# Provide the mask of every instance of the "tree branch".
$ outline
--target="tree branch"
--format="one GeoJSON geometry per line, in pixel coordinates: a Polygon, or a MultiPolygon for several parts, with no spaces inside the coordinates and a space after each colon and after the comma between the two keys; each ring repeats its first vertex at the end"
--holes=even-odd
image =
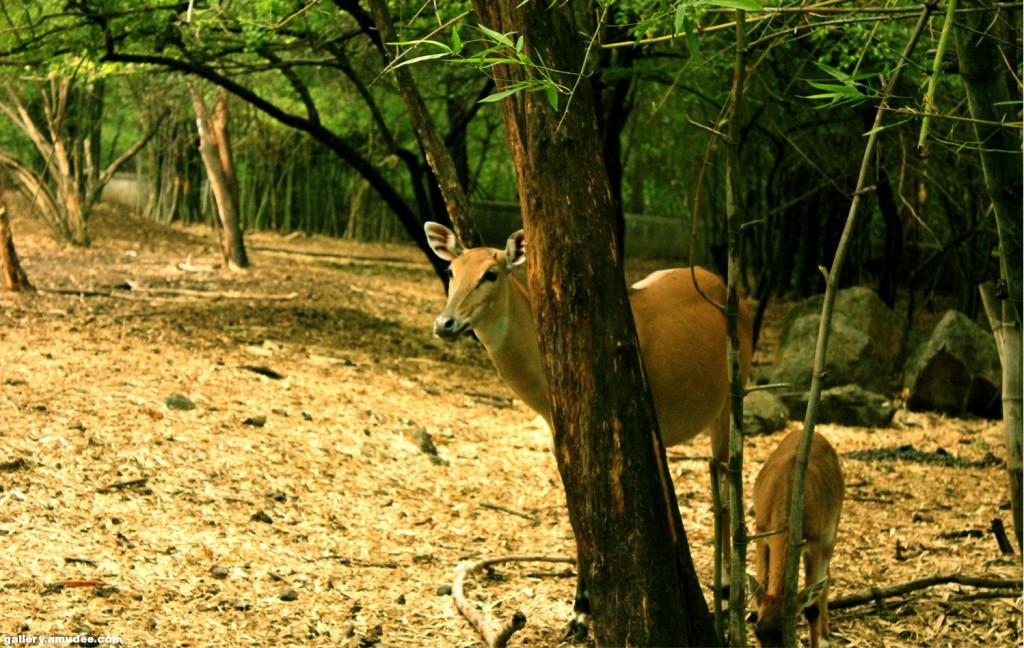
{"type": "Polygon", "coordinates": [[[998,589],[1012,589],[1015,596],[1021,596],[1021,580],[969,576],[958,573],[940,573],[907,582],[879,588],[873,587],[829,601],[829,610],[840,610],[847,609],[870,603],[878,603],[888,598],[892,598],[939,585],[948,584],[955,584],[979,588],[998,589]]]}
{"type": "Polygon", "coordinates": [[[461,565],[457,568],[452,587],[452,596],[458,610],[476,630],[489,648],[503,648],[514,633],[526,625],[526,616],[518,610],[497,630],[492,627],[484,612],[465,598],[464,583],[467,577],[491,566],[508,562],[553,562],[574,564],[575,560],[571,558],[538,556],[503,556],[485,559],[472,563],[461,565]]]}

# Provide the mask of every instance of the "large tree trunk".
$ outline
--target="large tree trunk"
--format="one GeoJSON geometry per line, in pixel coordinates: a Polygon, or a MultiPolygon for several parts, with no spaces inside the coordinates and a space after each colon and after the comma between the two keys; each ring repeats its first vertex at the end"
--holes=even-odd
{"type": "Polygon", "coordinates": [[[241,228],[238,180],[235,172],[228,129],[228,116],[227,91],[218,87],[216,107],[212,116],[207,109],[201,94],[194,84],[190,86],[200,140],[200,152],[207,171],[210,186],[215,198],[219,220],[222,226],[222,251],[225,263],[233,270],[241,270],[249,267],[241,228]]]}
{"type": "Polygon", "coordinates": [[[0,185],[0,273],[3,277],[3,285],[6,290],[14,292],[34,292],[34,288],[29,280],[27,275],[21,265],[14,243],[9,221],[8,210],[2,185],[0,185]]]}
{"type": "MultiPolygon", "coordinates": [[[[529,256],[529,284],[547,377],[557,461],[568,497],[570,518],[576,537],[581,575],[585,578],[595,614],[594,631],[598,645],[713,645],[715,641],[707,606],[695,575],[642,368],[624,280],[622,259],[616,252],[614,227],[617,210],[603,162],[590,85],[578,84],[567,113],[564,95],[556,112],[542,92],[520,92],[501,101],[504,119],[517,170],[529,256]]],[[[586,42],[580,40],[570,5],[477,0],[473,4],[483,24],[499,32],[524,36],[527,55],[554,70],[580,71],[586,42]]],[[[532,68],[506,66],[497,70],[499,90],[536,73],[532,68]]],[[[558,74],[557,82],[573,88],[574,76],[558,74]]]]}

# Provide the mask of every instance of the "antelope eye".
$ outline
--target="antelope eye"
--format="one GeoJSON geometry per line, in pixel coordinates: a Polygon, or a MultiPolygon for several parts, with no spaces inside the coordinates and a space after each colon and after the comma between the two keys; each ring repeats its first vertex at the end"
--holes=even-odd
{"type": "Polygon", "coordinates": [[[446,271],[446,274],[449,279],[453,279],[454,278],[454,274],[453,270],[449,267],[446,271]]]}
{"type": "Polygon", "coordinates": [[[492,267],[485,271],[485,272],[481,278],[481,282],[487,281],[489,282],[493,282],[497,280],[499,276],[499,271],[497,267],[492,267]]]}

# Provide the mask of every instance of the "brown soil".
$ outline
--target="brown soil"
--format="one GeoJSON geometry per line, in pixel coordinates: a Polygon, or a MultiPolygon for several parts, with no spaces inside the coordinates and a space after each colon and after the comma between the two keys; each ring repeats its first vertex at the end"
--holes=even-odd
{"type": "MultiPolygon", "coordinates": [[[[0,296],[0,636],[120,636],[127,645],[223,646],[266,645],[476,646],[480,641],[443,592],[461,562],[513,553],[572,556],[573,542],[546,429],[500,382],[480,348],[469,340],[449,346],[431,337],[430,324],[444,303],[442,288],[416,249],[264,234],[248,236],[254,269],[246,274],[199,270],[219,263],[209,230],[168,228],[101,210],[92,224],[95,245],[86,250],[61,248],[33,220],[14,218],[15,239],[30,279],[44,291],[34,296],[0,296]],[[171,409],[164,400],[173,393],[187,396],[195,409],[171,409]],[[420,450],[425,433],[437,445],[437,457],[420,450]]],[[[993,517],[1009,520],[1002,469],[845,458],[847,496],[833,568],[833,598],[943,572],[1020,580],[1020,562],[1001,555],[988,529],[993,517]]],[[[1016,646],[1021,644],[1021,600],[1012,595],[986,599],[974,588],[946,585],[833,614],[833,637],[839,646],[1016,646]]],[[[497,620],[521,609],[529,621],[511,644],[557,646],[557,633],[570,614],[574,580],[557,563],[499,567],[491,579],[473,578],[469,593],[497,620]]],[[[840,452],[910,445],[927,453],[942,449],[969,462],[1003,454],[999,423],[900,412],[893,428],[874,430],[818,426],[840,452]]],[[[711,538],[705,439],[670,452],[682,514],[701,580],[710,576],[711,538]]],[[[748,446],[748,483],[779,437],[752,438],[748,446]]]]}

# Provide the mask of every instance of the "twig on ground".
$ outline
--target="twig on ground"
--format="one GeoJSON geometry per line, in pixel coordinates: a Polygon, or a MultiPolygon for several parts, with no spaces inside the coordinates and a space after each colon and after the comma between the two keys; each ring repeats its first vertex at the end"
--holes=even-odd
{"type": "Polygon", "coordinates": [[[513,634],[524,627],[526,623],[526,616],[520,611],[516,611],[498,630],[494,630],[486,617],[485,613],[467,600],[464,593],[464,582],[467,577],[488,567],[507,562],[545,562],[574,563],[575,559],[563,557],[529,556],[505,556],[485,559],[475,562],[461,565],[457,568],[452,587],[452,595],[457,609],[471,624],[489,648],[504,648],[513,634]]]}
{"type": "Polygon", "coordinates": [[[1005,526],[1000,518],[994,518],[991,522],[990,529],[995,537],[1001,552],[1005,555],[1013,555],[1015,552],[1006,532],[1005,526]]]}
{"type": "Polygon", "coordinates": [[[874,602],[879,603],[885,599],[899,596],[938,585],[945,584],[956,584],[980,588],[1003,589],[1012,589],[1017,597],[1021,595],[1021,580],[978,577],[972,577],[957,573],[946,573],[933,575],[907,582],[880,588],[872,588],[834,599],[829,602],[829,610],[836,610],[846,609],[874,602]]]}
{"type": "Polygon", "coordinates": [[[249,293],[235,290],[219,291],[212,291],[191,289],[159,288],[144,288],[131,285],[127,291],[119,288],[112,290],[60,289],[45,288],[38,291],[42,293],[61,294],[82,297],[105,297],[127,299],[133,299],[132,295],[163,296],[180,296],[214,298],[265,300],[263,301],[292,300],[298,297],[300,293],[294,292],[282,294],[266,293],[249,293]]]}
{"type": "Polygon", "coordinates": [[[513,407],[513,403],[511,398],[503,396],[481,392],[466,392],[466,395],[479,403],[496,407],[503,409],[509,409],[513,407]]]}
{"type": "Polygon", "coordinates": [[[399,564],[392,562],[378,562],[357,560],[335,554],[326,554],[317,558],[316,560],[334,560],[340,564],[352,567],[376,568],[387,569],[397,569],[399,564]]]}
{"type": "Polygon", "coordinates": [[[103,493],[107,493],[116,490],[120,490],[129,488],[133,488],[146,485],[148,481],[149,477],[144,477],[144,478],[112,483],[99,489],[98,492],[103,493]]]}
{"type": "Polygon", "coordinates": [[[183,262],[178,263],[175,267],[183,272],[202,273],[212,273],[219,269],[220,265],[207,265],[193,264],[190,257],[183,262]]]}
{"type": "Polygon", "coordinates": [[[686,461],[699,462],[703,464],[707,464],[711,457],[707,455],[699,456],[686,454],[686,451],[666,449],[666,455],[669,462],[677,462],[686,461]]]}
{"type": "Polygon", "coordinates": [[[318,258],[336,259],[349,262],[354,265],[359,264],[367,265],[372,264],[411,266],[422,265],[413,261],[396,257],[381,257],[323,252],[297,249],[292,249],[269,246],[250,246],[249,249],[268,253],[294,255],[318,258]]]}
{"type": "Polygon", "coordinates": [[[499,511],[523,518],[535,523],[540,523],[540,519],[535,516],[506,507],[488,502],[483,502],[479,505],[483,508],[499,511]]]}

